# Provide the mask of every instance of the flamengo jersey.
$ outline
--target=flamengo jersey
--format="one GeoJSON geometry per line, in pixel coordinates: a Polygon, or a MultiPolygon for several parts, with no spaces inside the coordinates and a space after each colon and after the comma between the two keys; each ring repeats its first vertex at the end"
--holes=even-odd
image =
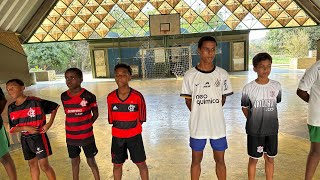
{"type": "Polygon", "coordinates": [[[301,90],[309,92],[308,113],[308,122],[307,122],[309,125],[316,126],[320,127],[320,107],[319,109],[320,101],[320,61],[316,61],[308,70],[307,69],[304,75],[300,81],[298,88],[301,90]]]}
{"type": "Polygon", "coordinates": [[[66,117],[65,128],[66,126],[66,140],[67,144],[77,146],[84,146],[94,142],[93,126],[92,115],[92,108],[97,108],[96,97],[95,95],[83,88],[78,94],[72,96],[69,91],[67,91],[61,94],[61,100],[63,104],[66,117]]]}
{"type": "Polygon", "coordinates": [[[249,109],[249,113],[248,118],[246,122],[246,134],[254,136],[263,136],[276,135],[278,132],[279,126],[277,108],[277,103],[281,102],[281,86],[279,82],[273,80],[269,80],[267,84],[262,85],[255,82],[255,80],[247,84],[243,89],[241,101],[241,106],[249,109]]]}
{"type": "Polygon", "coordinates": [[[129,138],[141,133],[142,129],[141,122],[146,122],[146,106],[144,98],[142,94],[134,89],[132,87],[126,100],[121,100],[118,96],[118,89],[110,93],[107,98],[108,110],[108,120],[110,124],[113,124],[112,131],[112,136],[120,138],[129,138]]]}
{"type": "Polygon", "coordinates": [[[191,113],[189,122],[190,136],[197,139],[207,139],[205,138],[216,139],[221,138],[226,136],[226,127],[223,113],[222,104],[222,97],[223,95],[227,96],[233,94],[233,93],[228,73],[223,69],[219,67],[215,66],[211,72],[205,72],[200,70],[196,67],[189,70],[186,73],[183,80],[182,91],[180,96],[187,98],[192,98],[191,113]]]}
{"type": "MultiPolygon", "coordinates": [[[[38,127],[39,131],[41,130],[42,126],[46,124],[46,114],[51,114],[52,112],[57,110],[59,106],[57,103],[46,100],[43,100],[39,98],[30,96],[20,105],[15,105],[15,102],[11,103],[8,107],[8,114],[9,122],[11,129],[10,128],[10,133],[12,133],[15,127],[29,126],[38,127]]],[[[22,132],[22,136],[26,137],[33,136],[27,132],[22,132]]]]}

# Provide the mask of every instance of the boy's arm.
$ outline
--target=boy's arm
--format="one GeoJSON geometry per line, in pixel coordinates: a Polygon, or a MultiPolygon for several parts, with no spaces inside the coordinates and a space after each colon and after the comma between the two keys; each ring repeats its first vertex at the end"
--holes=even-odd
{"type": "Polygon", "coordinates": [[[309,95],[307,91],[304,91],[298,88],[296,92],[297,95],[303,100],[308,103],[309,99],[309,95]]]}
{"type": "Polygon", "coordinates": [[[242,111],[243,113],[246,118],[247,119],[248,119],[249,113],[249,111],[247,107],[242,107],[242,111]]]}
{"type": "Polygon", "coordinates": [[[91,108],[92,112],[92,118],[93,124],[95,122],[99,115],[98,108],[99,107],[93,107],[91,108]]]}
{"type": "Polygon", "coordinates": [[[51,113],[49,122],[45,124],[42,128],[41,132],[39,133],[45,133],[49,130],[53,123],[57,112],[57,110],[59,107],[58,105],[57,109],[52,111],[51,113]]]}
{"type": "Polygon", "coordinates": [[[90,105],[92,113],[92,117],[91,119],[93,123],[96,121],[99,115],[98,107],[96,99],[96,97],[93,93],[92,96],[90,99],[90,105]]]}
{"type": "Polygon", "coordinates": [[[191,111],[191,109],[192,99],[190,98],[185,98],[185,102],[187,107],[188,107],[189,111],[191,111]]]}
{"type": "Polygon", "coordinates": [[[112,109],[109,95],[107,98],[108,115],[108,120],[109,124],[113,124],[112,113],[112,109]]]}
{"type": "Polygon", "coordinates": [[[48,121],[42,128],[40,133],[45,133],[49,130],[53,123],[58,109],[59,107],[60,106],[56,103],[48,100],[42,100],[40,101],[41,105],[42,110],[43,108],[43,113],[46,114],[51,114],[50,117],[49,123],[48,121]]]}
{"type": "Polygon", "coordinates": [[[28,126],[22,126],[20,127],[13,127],[10,129],[10,133],[21,132],[27,132],[31,134],[37,134],[39,131],[38,127],[28,126]]]}
{"type": "Polygon", "coordinates": [[[142,125],[145,121],[146,123],[146,105],[145,100],[142,94],[141,94],[140,98],[140,102],[138,102],[139,119],[139,120],[142,125]]]}

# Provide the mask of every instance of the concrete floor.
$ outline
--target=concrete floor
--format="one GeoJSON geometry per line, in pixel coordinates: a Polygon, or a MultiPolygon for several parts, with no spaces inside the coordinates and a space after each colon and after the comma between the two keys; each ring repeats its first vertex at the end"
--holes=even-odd
{"type": "MultiPolygon", "coordinates": [[[[188,145],[189,134],[188,129],[188,123],[189,113],[184,103],[184,99],[179,97],[182,80],[166,79],[164,80],[133,80],[130,85],[144,94],[147,105],[147,122],[143,126],[143,135],[150,175],[150,179],[157,180],[170,180],[175,179],[179,180],[190,179],[189,170],[191,159],[191,151],[188,145]]],[[[275,160],[275,180],[282,180],[288,179],[292,180],[304,178],[306,160],[309,149],[308,133],[306,123],[307,104],[298,98],[295,93],[299,80],[305,71],[299,70],[290,70],[279,67],[274,67],[270,78],[278,81],[282,84],[283,92],[283,98],[279,108],[280,129],[279,138],[279,153],[275,160]]],[[[247,72],[231,73],[231,79],[234,95],[228,97],[224,109],[227,128],[227,135],[229,148],[226,152],[227,175],[228,179],[237,180],[247,179],[247,164],[248,158],[246,149],[245,119],[242,114],[240,103],[241,92],[244,84],[256,78],[256,74],[251,70],[247,72]]],[[[111,138],[111,127],[107,121],[107,107],[105,102],[107,94],[117,87],[115,83],[109,80],[85,80],[82,86],[97,95],[100,115],[94,126],[94,131],[99,152],[96,157],[97,162],[100,169],[101,179],[112,179],[112,166],[110,154],[111,138]]],[[[65,140],[64,114],[61,107],[55,121],[48,133],[54,154],[49,159],[57,174],[57,179],[66,180],[72,179],[71,164],[68,155],[65,140]]],[[[41,83],[27,88],[26,94],[36,96],[60,103],[60,94],[68,88],[62,80],[54,82],[41,83]]],[[[27,162],[23,160],[22,152],[17,143],[16,137],[11,136],[12,142],[16,143],[11,154],[16,164],[19,179],[30,179],[27,162]]],[[[203,158],[201,179],[216,179],[212,153],[210,146],[206,146],[204,158],[203,158]]],[[[138,168],[129,160],[124,165],[123,180],[132,180],[139,179],[138,168]]],[[[81,161],[80,179],[93,179],[90,169],[86,163],[84,154],[81,154],[81,161]]],[[[265,179],[264,172],[264,162],[261,158],[257,167],[257,179],[265,179]]],[[[4,168],[0,165],[0,179],[7,179],[4,168]]],[[[314,179],[320,179],[320,173],[318,169],[314,179]]],[[[42,172],[41,179],[46,179],[42,172]]]]}

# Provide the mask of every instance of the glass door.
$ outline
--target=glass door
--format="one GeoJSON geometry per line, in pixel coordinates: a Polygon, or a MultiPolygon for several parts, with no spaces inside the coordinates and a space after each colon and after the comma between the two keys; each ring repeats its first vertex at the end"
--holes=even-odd
{"type": "Polygon", "coordinates": [[[232,71],[244,71],[245,69],[245,42],[234,42],[233,44],[233,48],[232,55],[233,53],[232,62],[232,71]]]}
{"type": "Polygon", "coordinates": [[[108,64],[105,57],[105,50],[93,50],[95,66],[95,74],[97,78],[100,77],[109,77],[110,75],[109,76],[108,64]]]}

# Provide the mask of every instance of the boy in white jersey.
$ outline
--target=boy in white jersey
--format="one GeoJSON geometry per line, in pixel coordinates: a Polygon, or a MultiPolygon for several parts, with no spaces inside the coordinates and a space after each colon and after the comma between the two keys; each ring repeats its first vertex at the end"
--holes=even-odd
{"type": "Polygon", "coordinates": [[[226,168],[224,158],[224,153],[227,148],[226,131],[226,127],[222,107],[224,104],[227,96],[233,94],[228,73],[223,69],[214,65],[213,62],[215,56],[217,44],[216,40],[210,36],[203,36],[198,43],[198,52],[200,56],[200,63],[195,67],[187,71],[184,77],[182,89],[180,96],[184,97],[187,106],[191,112],[189,123],[190,137],[190,146],[192,150],[191,177],[192,180],[199,179],[201,171],[201,163],[203,155],[203,151],[205,147],[207,139],[210,139],[210,143],[213,150],[214,159],[216,163],[216,174],[219,180],[223,180],[226,179],[226,168]]]}
{"type": "Polygon", "coordinates": [[[307,180],[311,180],[314,174],[319,162],[320,158],[320,107],[319,109],[320,101],[320,61],[316,61],[306,72],[300,81],[297,91],[297,95],[303,100],[308,103],[308,120],[307,122],[308,126],[311,145],[310,150],[308,157],[306,166],[305,179],[307,180]]]}
{"type": "Polygon", "coordinates": [[[251,180],[255,179],[256,167],[259,158],[263,156],[265,160],[265,172],[267,180],[273,179],[274,169],[274,158],[277,154],[278,142],[278,133],[279,125],[278,120],[277,105],[281,100],[281,86],[279,82],[269,79],[268,77],[271,71],[272,57],[267,53],[260,53],[253,57],[254,70],[257,74],[258,78],[246,85],[243,89],[241,103],[243,113],[247,119],[246,123],[247,143],[247,149],[249,157],[248,170],[248,179],[251,180]]]}

